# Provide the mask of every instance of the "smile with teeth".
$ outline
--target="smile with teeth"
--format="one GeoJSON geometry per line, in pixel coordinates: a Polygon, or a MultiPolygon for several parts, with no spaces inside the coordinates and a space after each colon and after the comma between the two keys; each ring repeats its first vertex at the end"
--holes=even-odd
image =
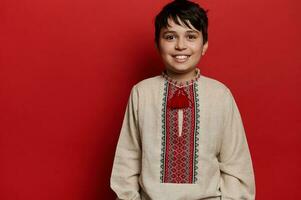
{"type": "Polygon", "coordinates": [[[173,56],[177,62],[183,62],[187,61],[190,56],[188,55],[175,55],[173,56]]]}

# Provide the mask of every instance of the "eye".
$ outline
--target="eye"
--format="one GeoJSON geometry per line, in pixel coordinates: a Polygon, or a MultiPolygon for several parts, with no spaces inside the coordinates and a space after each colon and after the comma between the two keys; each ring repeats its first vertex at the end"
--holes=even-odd
{"type": "Polygon", "coordinates": [[[188,39],[196,39],[198,37],[195,35],[188,35],[188,39]]]}
{"type": "Polygon", "coordinates": [[[165,36],[165,39],[170,40],[174,39],[174,35],[169,35],[165,36]]]}

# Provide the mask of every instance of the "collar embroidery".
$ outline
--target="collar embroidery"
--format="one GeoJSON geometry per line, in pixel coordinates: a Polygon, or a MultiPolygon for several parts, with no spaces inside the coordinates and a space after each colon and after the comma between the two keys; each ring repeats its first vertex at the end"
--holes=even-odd
{"type": "Polygon", "coordinates": [[[190,85],[197,81],[200,77],[200,69],[198,68],[195,69],[196,74],[192,79],[184,82],[181,82],[173,79],[167,75],[166,69],[162,71],[162,75],[164,78],[166,80],[172,84],[179,88],[185,87],[190,85]]]}

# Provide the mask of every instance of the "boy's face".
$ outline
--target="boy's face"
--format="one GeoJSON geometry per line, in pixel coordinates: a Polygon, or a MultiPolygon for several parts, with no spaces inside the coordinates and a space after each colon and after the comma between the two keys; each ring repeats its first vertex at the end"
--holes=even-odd
{"type": "MultiPolygon", "coordinates": [[[[203,37],[201,32],[196,29],[191,29],[187,27],[181,22],[182,26],[176,24],[173,20],[169,18],[168,23],[171,27],[162,28],[160,32],[160,36],[157,48],[162,58],[166,68],[170,71],[177,74],[184,74],[190,72],[195,69],[200,59],[205,53],[208,47],[208,42],[203,45],[203,37]]],[[[194,27],[190,23],[189,21],[189,26],[194,27]]]]}

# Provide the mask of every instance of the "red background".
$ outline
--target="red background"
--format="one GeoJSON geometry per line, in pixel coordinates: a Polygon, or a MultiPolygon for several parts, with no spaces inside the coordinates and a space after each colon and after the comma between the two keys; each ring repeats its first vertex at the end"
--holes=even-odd
{"type": "MultiPolygon", "coordinates": [[[[73,200],[114,199],[115,195],[110,189],[109,182],[114,153],[128,97],[132,85],[145,78],[160,74],[163,67],[153,43],[154,31],[153,18],[168,1],[158,0],[103,1],[89,0],[50,0],[46,1],[34,0],[0,0],[0,113],[0,200],[73,200]]],[[[301,3],[297,0],[255,0],[251,1],[233,0],[222,1],[210,0],[198,2],[209,10],[209,50],[199,65],[204,75],[217,79],[226,84],[233,92],[243,118],[254,166],[258,200],[273,200],[296,199],[300,196],[301,165],[300,146],[300,87],[301,3]]]]}

